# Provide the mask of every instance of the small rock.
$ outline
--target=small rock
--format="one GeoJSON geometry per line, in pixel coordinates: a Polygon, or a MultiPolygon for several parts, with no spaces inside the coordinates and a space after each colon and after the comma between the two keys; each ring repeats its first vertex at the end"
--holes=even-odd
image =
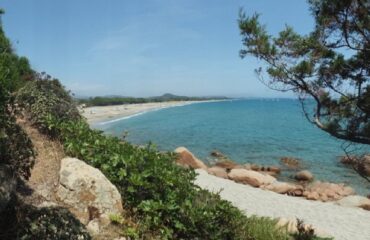
{"type": "Polygon", "coordinates": [[[359,207],[365,210],[370,211],[370,204],[362,204],[364,205],[360,205],[359,207]]]}
{"type": "Polygon", "coordinates": [[[214,150],[209,154],[213,157],[218,158],[227,158],[224,154],[219,151],[215,150],[214,150]]]}
{"type": "Polygon", "coordinates": [[[100,232],[100,226],[99,221],[98,219],[94,219],[92,220],[88,223],[86,227],[90,234],[93,235],[98,235],[100,232]]]}
{"type": "Polygon", "coordinates": [[[227,169],[216,166],[213,166],[215,167],[208,168],[207,171],[210,174],[221,178],[228,179],[228,175],[226,170],[227,169]]]}
{"type": "Polygon", "coordinates": [[[316,192],[312,192],[308,194],[306,198],[309,200],[318,200],[320,197],[318,193],[316,192]]]}
{"type": "Polygon", "coordinates": [[[295,178],[296,180],[301,181],[311,181],[313,180],[313,176],[312,173],[306,170],[302,170],[304,171],[301,171],[297,173],[296,172],[295,178]]]}
{"type": "Polygon", "coordinates": [[[243,168],[243,166],[239,167],[237,166],[239,165],[234,162],[230,160],[223,160],[221,161],[217,161],[215,164],[215,166],[227,169],[242,168],[243,168]]]}

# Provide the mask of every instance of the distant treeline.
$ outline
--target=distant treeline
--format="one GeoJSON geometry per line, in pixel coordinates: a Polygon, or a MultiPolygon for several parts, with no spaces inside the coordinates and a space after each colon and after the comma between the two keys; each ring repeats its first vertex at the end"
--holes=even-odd
{"type": "Polygon", "coordinates": [[[113,105],[130,104],[141,103],[156,102],[179,101],[198,101],[213,100],[217,100],[228,99],[225,97],[195,97],[179,96],[171,94],[164,94],[164,95],[156,97],[141,98],[129,97],[93,97],[86,99],[77,99],[78,103],[80,104],[84,104],[87,106],[102,106],[113,105]]]}

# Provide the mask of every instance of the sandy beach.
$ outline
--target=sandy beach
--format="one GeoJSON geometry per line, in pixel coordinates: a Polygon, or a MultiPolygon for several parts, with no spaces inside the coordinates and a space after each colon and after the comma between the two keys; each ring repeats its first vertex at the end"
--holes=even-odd
{"type": "Polygon", "coordinates": [[[337,240],[370,240],[370,212],[359,208],[346,207],[337,205],[329,202],[312,201],[301,198],[292,197],[252,187],[248,185],[239,184],[232,181],[213,176],[202,170],[195,170],[198,174],[195,184],[204,189],[214,192],[220,192],[221,198],[230,201],[236,207],[249,216],[252,215],[263,216],[275,218],[282,218],[293,219],[298,218],[320,230],[319,232],[325,233],[333,237],[337,240]]]}
{"type": "Polygon", "coordinates": [[[106,106],[97,106],[80,109],[81,114],[86,118],[89,124],[103,123],[116,120],[135,115],[141,114],[147,112],[171,107],[182,106],[190,104],[206,102],[211,102],[209,101],[171,101],[169,102],[157,102],[137,104],[129,104],[106,106]]]}

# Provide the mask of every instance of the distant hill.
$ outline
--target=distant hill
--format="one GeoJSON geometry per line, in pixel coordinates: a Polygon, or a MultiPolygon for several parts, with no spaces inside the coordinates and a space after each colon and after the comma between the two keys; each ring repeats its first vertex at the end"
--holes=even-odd
{"type": "Polygon", "coordinates": [[[103,106],[112,105],[129,104],[140,103],[157,102],[180,101],[197,101],[216,100],[229,99],[226,97],[221,96],[219,97],[196,97],[180,96],[169,93],[167,93],[160,96],[149,97],[145,98],[128,97],[120,96],[99,96],[87,98],[75,98],[79,104],[84,104],[88,106],[103,106]]]}

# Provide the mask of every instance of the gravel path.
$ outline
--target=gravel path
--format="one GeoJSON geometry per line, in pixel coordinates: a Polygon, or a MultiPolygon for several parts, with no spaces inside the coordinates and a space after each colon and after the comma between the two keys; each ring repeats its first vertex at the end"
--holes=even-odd
{"type": "Polygon", "coordinates": [[[220,196],[224,199],[229,201],[235,206],[244,212],[248,215],[253,215],[277,218],[282,217],[290,219],[298,218],[303,219],[305,223],[311,224],[316,228],[321,230],[338,240],[370,240],[370,212],[359,208],[353,208],[340,206],[333,203],[325,203],[317,201],[311,201],[301,198],[292,197],[275,193],[270,191],[263,190],[246,185],[236,183],[232,181],[216,177],[208,174],[203,170],[195,170],[198,174],[195,184],[204,189],[214,192],[220,192],[220,196]]]}

